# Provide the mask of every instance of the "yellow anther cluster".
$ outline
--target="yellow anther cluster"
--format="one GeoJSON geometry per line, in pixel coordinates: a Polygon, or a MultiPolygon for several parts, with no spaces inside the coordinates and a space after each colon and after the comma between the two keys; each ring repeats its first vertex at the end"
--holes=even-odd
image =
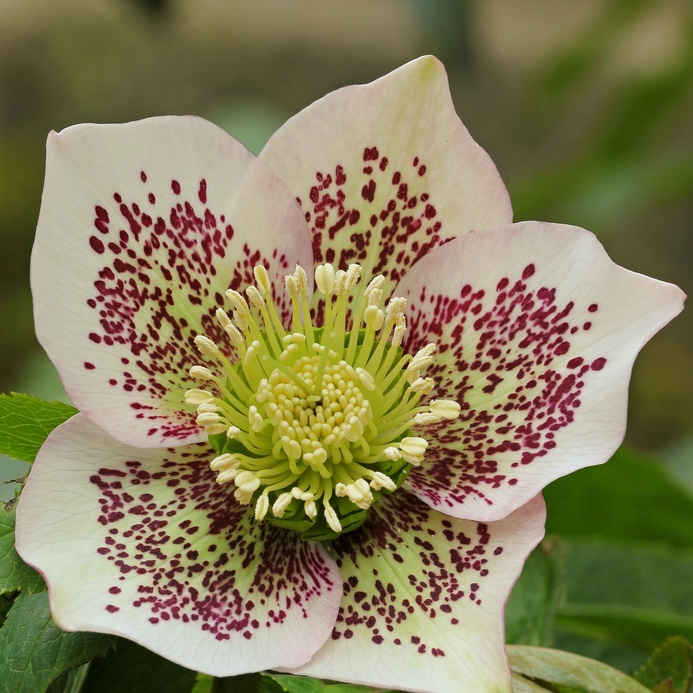
{"type": "Polygon", "coordinates": [[[436,383],[423,375],[434,359],[435,344],[427,344],[414,355],[403,354],[400,347],[406,330],[405,299],[395,296],[385,303],[385,279],[378,274],[363,289],[359,289],[360,265],[337,271],[328,262],[315,268],[315,282],[318,292],[314,299],[323,300],[323,325],[313,326],[307,276],[300,266],[284,279],[291,302],[291,328],[286,327],[272,298],[274,288],[264,266],[254,267],[256,286],[248,286],[244,295],[231,289],[227,293],[233,316],[219,308],[216,319],[226,334],[235,357],[204,334],[194,340],[201,354],[218,367],[193,366],[190,376],[210,383],[209,389],[188,389],[184,399],[197,409],[197,423],[211,435],[224,434],[235,441],[232,452],[224,451],[210,462],[220,484],[234,483],[234,498],[245,505],[254,502],[256,520],[289,518],[310,525],[322,520],[332,533],[340,533],[347,506],[366,511],[381,491],[393,492],[403,469],[423,462],[428,444],[424,437],[407,435],[411,428],[456,418],[461,410],[458,402],[437,399],[422,405],[421,399],[433,391],[436,383]],[[346,507],[335,499],[348,499],[346,507]]]}
{"type": "Polygon", "coordinates": [[[328,478],[332,475],[325,466],[328,457],[333,460],[347,457],[349,444],[367,451],[368,445],[363,435],[373,416],[370,402],[364,396],[361,384],[353,367],[343,360],[325,366],[319,391],[315,389],[321,360],[318,356],[302,356],[291,368],[306,387],[300,386],[279,369],[275,369],[268,379],[261,380],[256,393],[258,408],[265,416],[265,422],[270,424],[274,430],[273,437],[280,441],[283,450],[289,460],[300,460],[324,478],[328,478]]]}

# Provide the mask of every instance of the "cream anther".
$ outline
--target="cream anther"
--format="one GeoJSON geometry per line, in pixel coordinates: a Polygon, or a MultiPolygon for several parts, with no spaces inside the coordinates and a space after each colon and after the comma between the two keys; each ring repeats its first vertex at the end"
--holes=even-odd
{"type": "Polygon", "coordinates": [[[257,499],[255,507],[254,516],[256,520],[261,521],[265,518],[269,509],[269,497],[265,494],[261,494],[257,499]]]}
{"type": "Polygon", "coordinates": [[[265,302],[263,297],[257,287],[251,285],[246,288],[246,294],[251,304],[256,308],[261,309],[265,307],[265,302]]]}
{"type": "Polygon", "coordinates": [[[381,274],[380,274],[373,277],[365,289],[364,293],[368,298],[372,292],[376,290],[380,290],[383,286],[385,282],[385,277],[381,274]]]}
{"type": "Polygon", "coordinates": [[[361,383],[365,388],[367,390],[372,392],[375,388],[375,381],[370,373],[366,370],[364,368],[358,367],[355,371],[361,383]]]}
{"type": "Polygon", "coordinates": [[[283,517],[286,510],[292,501],[294,497],[290,493],[286,492],[279,495],[272,506],[272,513],[275,517],[279,518],[283,517]]]}
{"type": "Polygon", "coordinates": [[[210,468],[214,471],[219,471],[230,468],[234,466],[238,463],[235,456],[229,453],[225,453],[213,459],[210,464],[210,468]]]}
{"type": "Polygon", "coordinates": [[[235,477],[238,473],[238,467],[232,467],[224,470],[219,473],[216,478],[217,483],[222,484],[230,483],[235,477]]]}
{"type": "Polygon", "coordinates": [[[329,263],[319,265],[315,267],[315,281],[319,291],[327,297],[333,293],[335,282],[335,274],[334,267],[329,263]]]}
{"type": "Polygon", "coordinates": [[[235,310],[241,314],[245,315],[249,317],[250,313],[249,307],[244,297],[237,291],[232,289],[228,289],[225,293],[226,297],[230,300],[235,310]]]}
{"type": "Polygon", "coordinates": [[[429,404],[432,413],[444,419],[453,420],[459,417],[461,409],[459,403],[453,400],[431,400],[429,404]]]}
{"type": "Polygon", "coordinates": [[[196,421],[197,425],[204,426],[220,423],[222,419],[219,414],[215,413],[210,413],[206,412],[197,416],[196,421]]]}
{"type": "Polygon", "coordinates": [[[204,335],[197,335],[194,340],[195,344],[202,355],[216,359],[224,357],[218,346],[210,339],[204,335]]]}
{"type": "Polygon", "coordinates": [[[419,437],[404,437],[399,443],[399,447],[405,460],[411,464],[418,464],[423,460],[425,452],[428,446],[428,442],[426,439],[419,437]]]}
{"type": "Polygon", "coordinates": [[[260,414],[257,407],[254,405],[250,405],[248,412],[248,419],[251,429],[256,432],[261,432],[265,425],[265,422],[263,418],[260,414]]]}
{"type": "Polygon", "coordinates": [[[398,316],[403,314],[406,307],[407,300],[402,297],[392,297],[388,302],[386,309],[386,317],[389,319],[396,320],[398,316]]]}
{"type": "Polygon", "coordinates": [[[392,479],[388,476],[380,472],[374,472],[371,479],[370,485],[373,489],[377,491],[383,488],[391,492],[396,490],[396,485],[392,479]]]}
{"type": "Polygon", "coordinates": [[[298,285],[294,276],[290,275],[285,275],[285,286],[290,298],[295,302],[298,298],[298,285]]]}
{"type": "Polygon", "coordinates": [[[338,270],[335,274],[334,291],[336,295],[341,296],[346,292],[347,288],[347,273],[343,270],[338,270]]]}
{"type": "Polygon", "coordinates": [[[441,421],[441,417],[437,415],[430,412],[420,412],[415,415],[412,420],[415,425],[427,425],[440,422],[441,421]]]}
{"type": "Polygon", "coordinates": [[[355,263],[351,263],[348,267],[346,275],[346,290],[351,291],[355,287],[359,280],[361,275],[361,266],[355,263]]]}
{"type": "Polygon", "coordinates": [[[215,313],[217,320],[223,329],[226,329],[228,325],[232,324],[230,319],[228,315],[222,308],[218,308],[215,313]]]}
{"type": "Polygon", "coordinates": [[[188,404],[197,406],[210,401],[214,399],[214,397],[209,391],[198,389],[190,389],[185,392],[184,401],[188,404]]]}
{"type": "Polygon", "coordinates": [[[335,511],[329,503],[325,502],[324,516],[326,521],[331,530],[336,533],[340,533],[342,529],[342,526],[335,511]]]}
{"type": "Polygon", "coordinates": [[[267,271],[264,265],[258,264],[253,269],[255,280],[257,285],[262,292],[264,297],[272,297],[272,288],[267,271]]]}
{"type": "Polygon", "coordinates": [[[216,380],[216,378],[208,368],[201,366],[197,365],[190,368],[189,373],[190,376],[197,379],[216,380]]]}
{"type": "Polygon", "coordinates": [[[299,294],[303,296],[307,295],[307,276],[305,270],[298,264],[295,269],[294,275],[296,282],[299,294]]]}
{"type": "Polygon", "coordinates": [[[433,389],[434,385],[434,381],[430,378],[426,378],[418,377],[411,383],[410,388],[412,391],[421,394],[429,394],[433,389]]]}
{"type": "Polygon", "coordinates": [[[384,319],[384,312],[376,305],[372,305],[367,306],[364,312],[364,321],[369,328],[377,331],[382,326],[384,319]]]}
{"type": "Polygon", "coordinates": [[[400,450],[393,446],[389,446],[384,449],[383,453],[386,458],[392,461],[398,460],[402,458],[402,454],[400,450]]]}

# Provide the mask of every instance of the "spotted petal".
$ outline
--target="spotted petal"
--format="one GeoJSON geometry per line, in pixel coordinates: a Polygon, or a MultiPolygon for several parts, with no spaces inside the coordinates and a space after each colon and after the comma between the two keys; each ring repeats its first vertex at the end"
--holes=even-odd
{"type": "Polygon", "coordinates": [[[273,166],[299,199],[312,234],[315,262],[332,262],[344,269],[350,261],[362,264],[365,276],[380,272],[395,282],[420,258],[443,241],[476,228],[486,228],[513,221],[508,195],[495,167],[486,153],[474,142],[454,110],[444,68],[435,58],[428,56],[412,61],[370,84],[345,87],[331,93],[300,112],[277,131],[258,157],[273,166]]]}
{"type": "Polygon", "coordinates": [[[201,441],[200,430],[182,403],[182,391],[192,385],[186,371],[200,360],[192,340],[196,333],[205,332],[215,339],[224,337],[212,318],[228,286],[236,288],[252,279],[252,265],[263,261],[269,268],[281,303],[284,282],[276,280],[297,262],[311,266],[310,241],[298,206],[281,182],[236,141],[214,125],[193,117],[159,117],[122,125],[78,125],[48,136],[46,177],[31,270],[37,336],[57,367],[73,403],[114,437],[143,447],[201,441]]]}
{"type": "Polygon", "coordinates": [[[331,639],[298,673],[390,688],[441,693],[468,691],[502,692],[510,690],[510,677],[504,652],[503,609],[506,600],[526,557],[544,534],[545,507],[540,496],[501,522],[487,524],[464,521],[441,514],[402,490],[377,505],[365,527],[340,539],[334,546],[344,582],[344,595],[331,639]]]}
{"type": "Polygon", "coordinates": [[[296,535],[259,525],[234,501],[227,487],[218,486],[207,464],[211,453],[205,444],[158,451],[128,447],[107,436],[81,413],[52,433],[40,451],[17,507],[16,547],[22,558],[41,572],[47,581],[53,618],[62,629],[111,633],[127,637],[186,667],[220,677],[281,666],[296,666],[305,662],[330,635],[341,595],[341,580],[334,562],[319,545],[301,541],[296,535]]]}
{"type": "Polygon", "coordinates": [[[450,515],[486,521],[502,518],[537,494],[549,482],[572,471],[606,461],[623,439],[626,425],[627,389],[634,358],[646,341],[681,311],[684,297],[679,288],[615,266],[594,236],[580,228],[547,223],[527,222],[459,238],[421,260],[396,290],[409,298],[407,351],[413,352],[428,341],[438,342],[440,353],[429,373],[437,380],[437,396],[457,400],[463,408],[461,418],[427,427],[425,434],[431,442],[424,463],[408,476],[408,487],[424,501],[450,515]]]}

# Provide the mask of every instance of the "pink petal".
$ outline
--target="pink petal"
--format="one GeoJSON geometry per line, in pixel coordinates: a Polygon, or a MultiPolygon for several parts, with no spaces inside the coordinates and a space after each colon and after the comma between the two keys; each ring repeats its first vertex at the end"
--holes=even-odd
{"type": "Polygon", "coordinates": [[[230,136],[206,121],[191,117],[159,117],[122,125],[78,125],[48,137],[45,184],[31,270],[37,336],[58,369],[65,386],[76,406],[117,439],[141,446],[176,445],[204,438],[182,400],[182,392],[193,385],[186,371],[201,360],[191,340],[202,331],[217,340],[226,340],[213,318],[227,288],[245,285],[252,276],[252,265],[263,261],[270,269],[281,302],[283,294],[283,274],[298,262],[311,264],[311,252],[305,226],[296,203],[279,179],[230,136]]]}
{"type": "Polygon", "coordinates": [[[334,562],[320,545],[300,541],[296,535],[257,524],[245,508],[237,505],[227,487],[219,486],[207,464],[213,453],[205,444],[165,450],[135,449],[111,439],[80,413],[52,433],[39,453],[17,507],[16,547],[23,559],[42,572],[48,584],[52,616],[60,628],[117,634],[137,642],[180,665],[216,676],[228,676],[280,666],[298,666],[306,661],[330,635],[341,595],[341,580],[334,562]]]}
{"type": "Polygon", "coordinates": [[[396,292],[409,297],[407,350],[413,353],[428,340],[438,342],[440,354],[430,373],[438,381],[435,396],[455,399],[463,406],[460,419],[431,426],[423,433],[431,441],[424,463],[412,471],[407,481],[410,489],[427,503],[452,516],[496,521],[528,501],[550,482],[577,469],[606,461],[622,441],[626,426],[627,388],[634,359],[645,342],[682,310],[684,295],[677,287],[615,266],[592,234],[576,227],[527,221],[493,231],[469,234],[424,257],[400,284],[396,292]]]}
{"type": "Polygon", "coordinates": [[[461,691],[510,691],[510,676],[504,652],[504,604],[527,556],[544,534],[545,506],[540,496],[501,522],[487,524],[464,521],[439,513],[402,490],[378,503],[364,528],[345,536],[333,545],[344,581],[344,595],[331,639],[298,673],[401,690],[453,693],[461,691]]]}
{"type": "Polygon", "coordinates": [[[472,139],[454,111],[444,68],[435,58],[428,56],[412,61],[370,84],[345,87],[331,93],[300,112],[277,131],[258,157],[272,166],[299,199],[312,234],[315,262],[331,262],[343,268],[350,262],[361,262],[367,275],[381,272],[395,282],[422,256],[446,240],[476,228],[484,228],[512,221],[512,213],[507,192],[490,158],[472,139]]]}

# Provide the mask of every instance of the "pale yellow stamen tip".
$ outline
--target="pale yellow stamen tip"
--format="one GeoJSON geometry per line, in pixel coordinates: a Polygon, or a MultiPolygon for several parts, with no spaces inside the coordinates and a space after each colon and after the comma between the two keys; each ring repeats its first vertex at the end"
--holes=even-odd
{"type": "Polygon", "coordinates": [[[215,380],[215,377],[212,373],[208,368],[201,366],[197,365],[190,368],[189,373],[190,376],[197,379],[215,380]]]}
{"type": "Polygon", "coordinates": [[[214,397],[209,391],[198,389],[190,389],[185,392],[185,400],[186,404],[197,406],[201,404],[206,403],[214,399],[214,397]]]}
{"type": "Polygon", "coordinates": [[[420,412],[414,416],[412,421],[414,425],[427,425],[440,422],[441,421],[441,417],[431,412],[420,412]]]}
{"type": "Polygon", "coordinates": [[[314,500],[309,500],[304,503],[304,509],[306,516],[310,519],[315,519],[317,516],[317,508],[316,504],[314,500]]]}
{"type": "Polygon", "coordinates": [[[219,473],[216,478],[217,483],[222,485],[233,481],[235,477],[238,473],[238,467],[232,467],[224,470],[219,473]]]}
{"type": "Polygon", "coordinates": [[[293,497],[291,493],[286,492],[279,495],[275,501],[272,507],[272,514],[278,518],[282,518],[286,510],[292,501],[293,497]]]}
{"type": "Polygon", "coordinates": [[[434,385],[434,381],[430,378],[426,378],[418,377],[411,383],[410,388],[414,392],[424,394],[429,394],[433,389],[434,385]]]}
{"type": "Polygon", "coordinates": [[[380,472],[374,472],[371,480],[370,485],[373,489],[377,491],[383,488],[391,492],[396,490],[396,485],[392,479],[388,476],[380,472]]]}
{"type": "Polygon", "coordinates": [[[329,503],[325,502],[324,516],[327,523],[330,528],[334,532],[339,534],[342,530],[342,526],[337,515],[335,511],[329,503]]]}
{"type": "Polygon", "coordinates": [[[208,426],[208,425],[220,423],[223,419],[217,413],[209,412],[205,412],[197,416],[196,423],[201,426],[208,426]]]}
{"type": "Polygon", "coordinates": [[[269,500],[266,494],[261,494],[257,500],[255,507],[254,516],[256,520],[261,521],[265,518],[269,509],[269,500]]]}
{"type": "Polygon", "coordinates": [[[386,458],[392,461],[395,461],[401,459],[402,455],[400,451],[396,447],[392,446],[389,446],[384,449],[383,453],[386,458]]]}
{"type": "Polygon", "coordinates": [[[271,285],[266,268],[262,265],[256,265],[253,269],[254,276],[257,284],[264,296],[271,297],[272,293],[271,285]]]}
{"type": "Polygon", "coordinates": [[[251,285],[246,288],[246,294],[252,305],[256,308],[261,309],[265,306],[265,302],[263,297],[257,287],[251,285]]]}
{"type": "Polygon", "coordinates": [[[355,369],[356,374],[357,374],[360,381],[367,391],[372,391],[375,389],[375,381],[372,375],[368,371],[361,367],[355,369]]]}
{"type": "Polygon", "coordinates": [[[459,403],[453,400],[432,400],[429,404],[432,413],[442,418],[452,420],[458,418],[461,410],[459,403]]]}
{"type": "Polygon", "coordinates": [[[221,471],[236,465],[237,461],[234,455],[229,453],[225,453],[213,459],[210,464],[210,468],[214,471],[221,471]]]}
{"type": "Polygon", "coordinates": [[[218,308],[215,313],[217,320],[223,329],[232,324],[230,319],[228,315],[222,308],[218,308]]]}
{"type": "Polygon", "coordinates": [[[256,432],[260,432],[264,428],[265,422],[263,418],[259,413],[258,409],[255,405],[251,405],[249,409],[248,416],[249,423],[252,430],[256,432]]]}
{"type": "Polygon", "coordinates": [[[426,439],[419,437],[405,437],[400,441],[399,446],[405,460],[412,464],[418,464],[422,461],[428,445],[428,441],[426,439]]]}
{"type": "Polygon", "coordinates": [[[376,305],[369,305],[364,312],[364,321],[368,327],[376,331],[380,329],[384,321],[384,312],[376,305]]]}
{"type": "Polygon", "coordinates": [[[319,291],[325,296],[330,296],[333,292],[335,284],[335,274],[334,267],[329,263],[319,265],[315,267],[315,281],[319,291]]]}
{"type": "Polygon", "coordinates": [[[197,335],[194,340],[195,344],[202,355],[212,358],[218,358],[222,356],[222,354],[217,345],[210,339],[204,335],[197,335]]]}

